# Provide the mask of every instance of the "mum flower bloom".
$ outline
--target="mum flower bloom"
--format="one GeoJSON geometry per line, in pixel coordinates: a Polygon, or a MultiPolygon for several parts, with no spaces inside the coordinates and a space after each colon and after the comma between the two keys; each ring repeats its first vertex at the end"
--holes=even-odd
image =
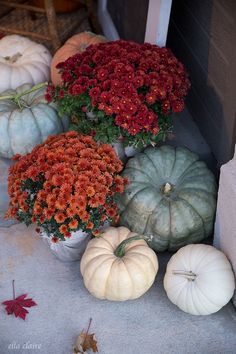
{"type": "Polygon", "coordinates": [[[65,221],[66,217],[67,216],[63,213],[61,212],[59,212],[55,214],[54,218],[56,222],[61,224],[62,223],[65,221]]]}
{"type": "Polygon", "coordinates": [[[147,43],[141,44],[130,41],[118,40],[89,46],[82,53],[78,53],[57,65],[60,72],[63,83],[62,87],[55,87],[49,86],[46,98],[58,102],[61,111],[73,117],[73,128],[85,134],[93,135],[96,140],[113,143],[122,135],[125,145],[137,145],[141,146],[159,141],[164,139],[172,125],[171,113],[183,111],[184,101],[190,87],[190,83],[184,67],[173,54],[170,49],[147,43]],[[87,112],[93,113],[92,117],[87,115],[87,112]],[[152,119],[145,119],[151,114],[152,119]]]}
{"type": "Polygon", "coordinates": [[[73,229],[77,229],[78,225],[78,220],[74,219],[72,219],[69,223],[69,225],[68,223],[69,228],[73,230],[73,229]]]}
{"type": "Polygon", "coordinates": [[[9,179],[10,206],[7,212],[7,217],[14,217],[27,224],[34,223],[49,236],[56,242],[70,237],[72,232],[79,230],[92,234],[98,234],[99,227],[103,227],[104,220],[113,221],[117,218],[117,209],[115,205],[115,189],[122,190],[125,184],[124,179],[118,175],[122,168],[122,163],[109,145],[98,144],[89,136],[83,136],[73,131],[55,136],[51,136],[42,144],[34,148],[32,152],[26,155],[17,157],[17,162],[10,168],[9,179]]]}

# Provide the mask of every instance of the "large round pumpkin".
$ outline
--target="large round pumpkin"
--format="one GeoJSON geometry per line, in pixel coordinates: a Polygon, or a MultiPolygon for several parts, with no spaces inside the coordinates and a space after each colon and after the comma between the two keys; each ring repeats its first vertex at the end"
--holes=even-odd
{"type": "Polygon", "coordinates": [[[21,154],[25,154],[31,151],[34,146],[43,142],[48,136],[60,133],[68,129],[69,122],[67,117],[59,117],[55,104],[48,104],[45,100],[45,87],[20,97],[18,103],[10,99],[1,100],[1,97],[6,96],[13,96],[24,93],[32,88],[32,84],[25,84],[14,90],[10,90],[3,92],[0,96],[0,156],[7,158],[10,158],[17,153],[21,154]]]}
{"type": "Polygon", "coordinates": [[[141,296],[150,288],[154,281],[158,270],[158,263],[156,254],[149,247],[146,242],[135,233],[124,227],[109,227],[104,232],[101,237],[92,239],[88,244],[84,254],[81,260],[81,271],[84,281],[85,286],[92,295],[100,299],[105,299],[115,301],[122,301],[135,299],[141,296]]]}
{"type": "Polygon", "coordinates": [[[77,53],[83,52],[89,45],[107,41],[105,37],[100,35],[97,35],[91,32],[87,31],[75,35],[68,39],[62,47],[58,49],[54,56],[53,57],[51,64],[51,79],[54,85],[60,85],[61,83],[61,77],[56,66],[59,63],[64,61],[77,53]]]}
{"type": "Polygon", "coordinates": [[[17,35],[4,36],[0,41],[0,70],[1,74],[0,87],[0,92],[9,89],[14,89],[25,83],[29,83],[36,84],[48,80],[50,76],[50,65],[52,57],[50,53],[46,47],[27,38],[17,35]]]}
{"type": "Polygon", "coordinates": [[[149,243],[152,248],[158,251],[170,250],[173,251],[189,243],[197,243],[211,234],[213,226],[216,203],[216,185],[214,177],[204,162],[200,161],[196,154],[183,147],[176,148],[166,145],[154,148],[149,147],[129,160],[124,170],[123,175],[128,177],[130,183],[128,185],[118,201],[121,214],[120,223],[139,233],[149,235],[153,235],[153,240],[149,243]]]}
{"type": "Polygon", "coordinates": [[[211,246],[198,244],[196,245],[188,245],[180,249],[177,253],[173,255],[168,263],[166,273],[164,279],[164,287],[170,300],[182,310],[193,315],[207,315],[218,311],[229,302],[233,295],[235,287],[234,275],[230,264],[224,253],[211,246]]]}

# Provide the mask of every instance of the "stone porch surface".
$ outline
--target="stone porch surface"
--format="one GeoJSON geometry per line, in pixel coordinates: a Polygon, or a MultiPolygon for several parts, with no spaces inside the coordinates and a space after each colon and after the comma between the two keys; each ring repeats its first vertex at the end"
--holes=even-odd
{"type": "Polygon", "coordinates": [[[87,326],[89,318],[92,317],[91,333],[96,332],[99,354],[152,354],[191,354],[195,353],[208,354],[235,354],[236,342],[236,312],[231,302],[217,313],[207,316],[195,316],[184,313],[168,300],[163,287],[163,277],[170,254],[159,254],[160,269],[155,282],[149,291],[139,299],[120,303],[99,300],[91,296],[84,287],[79,268],[80,262],[64,263],[56,259],[50,252],[47,246],[34,231],[34,227],[27,227],[19,223],[7,229],[0,228],[1,241],[0,256],[0,302],[12,298],[12,291],[11,280],[15,279],[17,296],[26,293],[36,301],[38,306],[30,309],[26,321],[6,315],[3,306],[0,306],[0,354],[17,353],[68,354],[72,353],[71,348],[79,332],[87,326]],[[41,349],[22,349],[25,343],[36,346],[41,349]],[[9,349],[15,346],[21,349],[9,349]]]}
{"type": "MultiPolygon", "coordinates": [[[[158,255],[160,267],[155,283],[149,291],[141,298],[133,301],[119,302],[100,301],[90,295],[84,287],[79,268],[79,262],[69,263],[62,263],[51,254],[47,246],[34,231],[34,227],[27,227],[21,224],[17,224],[7,228],[0,227],[1,246],[0,251],[0,302],[12,298],[11,280],[15,279],[17,296],[26,293],[37,302],[38,306],[30,309],[26,321],[6,315],[3,306],[0,306],[0,354],[17,353],[68,354],[72,353],[72,346],[79,332],[87,326],[90,316],[93,320],[90,332],[96,332],[100,354],[173,354],[236,354],[236,311],[231,302],[218,312],[209,316],[195,316],[184,313],[168,300],[163,287],[163,278],[167,262],[171,255],[167,253],[158,255]],[[24,343],[27,348],[34,345],[35,349],[23,349],[24,343]]],[[[205,142],[187,110],[185,110],[175,121],[175,139],[171,143],[175,145],[184,145],[196,152],[207,162],[209,166],[213,166],[213,160],[209,148],[205,142]]]]}

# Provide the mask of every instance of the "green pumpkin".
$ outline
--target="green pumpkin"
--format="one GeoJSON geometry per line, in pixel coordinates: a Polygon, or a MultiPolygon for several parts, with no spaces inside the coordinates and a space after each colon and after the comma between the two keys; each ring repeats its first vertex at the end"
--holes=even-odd
{"type": "Polygon", "coordinates": [[[119,197],[118,204],[120,211],[120,224],[126,226],[134,232],[151,236],[150,246],[157,251],[163,251],[167,250],[174,251],[187,244],[194,243],[198,243],[212,233],[216,206],[216,196],[217,190],[214,176],[204,162],[200,161],[198,156],[187,149],[183,147],[174,148],[168,145],[164,145],[157,148],[149,147],[129,160],[123,172],[123,176],[129,177],[129,184],[126,188],[124,193],[119,197]]]}

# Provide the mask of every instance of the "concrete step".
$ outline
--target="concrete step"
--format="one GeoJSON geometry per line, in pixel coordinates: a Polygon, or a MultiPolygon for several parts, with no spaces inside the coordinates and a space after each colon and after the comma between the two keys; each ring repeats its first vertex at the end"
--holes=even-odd
{"type": "Polygon", "coordinates": [[[166,142],[174,146],[184,146],[194,152],[198,154],[203,161],[205,161],[209,168],[215,173],[217,172],[216,167],[216,161],[207,142],[206,142],[193,118],[187,108],[183,112],[176,114],[174,114],[173,121],[174,124],[173,135],[171,134],[170,138],[166,142]]]}

